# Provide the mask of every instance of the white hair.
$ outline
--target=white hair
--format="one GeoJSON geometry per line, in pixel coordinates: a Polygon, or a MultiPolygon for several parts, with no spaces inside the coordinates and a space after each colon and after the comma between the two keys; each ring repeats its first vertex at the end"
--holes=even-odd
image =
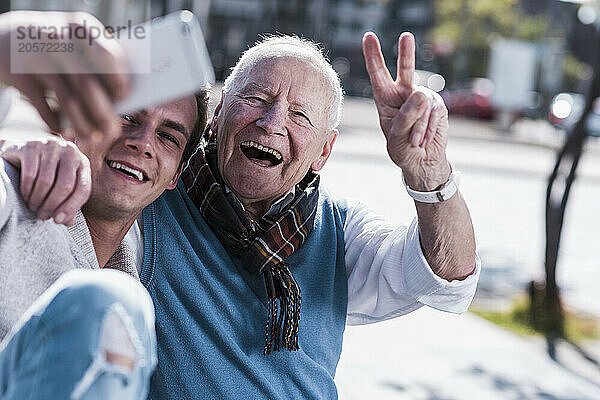
{"type": "Polygon", "coordinates": [[[224,95],[233,89],[239,90],[244,78],[251,69],[261,61],[272,58],[290,57],[309,62],[320,70],[331,88],[332,100],[329,107],[328,117],[329,115],[328,128],[333,129],[337,127],[341,120],[343,101],[343,92],[339,77],[318,45],[312,41],[293,36],[282,35],[268,37],[258,42],[243,53],[225,81],[223,89],[224,95]]]}

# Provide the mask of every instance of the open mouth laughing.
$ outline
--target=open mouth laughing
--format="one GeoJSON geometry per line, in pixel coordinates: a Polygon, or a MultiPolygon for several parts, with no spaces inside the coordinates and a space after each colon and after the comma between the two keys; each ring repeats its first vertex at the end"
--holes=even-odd
{"type": "Polygon", "coordinates": [[[131,167],[115,161],[110,160],[106,160],[107,165],[111,168],[131,177],[141,182],[148,180],[147,176],[141,171],[131,167]]]}
{"type": "Polygon", "coordinates": [[[272,148],[265,146],[253,141],[245,141],[241,143],[240,148],[242,152],[247,158],[256,163],[262,166],[269,167],[275,166],[279,164],[283,161],[283,157],[280,152],[272,148]]]}

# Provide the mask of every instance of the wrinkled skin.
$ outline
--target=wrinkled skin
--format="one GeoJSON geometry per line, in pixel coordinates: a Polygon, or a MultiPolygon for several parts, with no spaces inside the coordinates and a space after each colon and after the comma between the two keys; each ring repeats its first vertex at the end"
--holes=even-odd
{"type": "Polygon", "coordinates": [[[292,189],[305,176],[309,168],[317,172],[325,165],[337,135],[337,130],[328,127],[329,116],[328,112],[333,93],[324,76],[312,65],[296,58],[282,57],[283,58],[261,60],[250,72],[238,88],[232,88],[229,93],[225,93],[215,111],[212,128],[218,135],[218,166],[225,183],[238,197],[253,216],[259,217],[267,211],[271,203],[292,189]],[[241,143],[250,140],[276,150],[282,155],[283,161],[277,165],[269,165],[247,157],[241,150],[241,143]]]}

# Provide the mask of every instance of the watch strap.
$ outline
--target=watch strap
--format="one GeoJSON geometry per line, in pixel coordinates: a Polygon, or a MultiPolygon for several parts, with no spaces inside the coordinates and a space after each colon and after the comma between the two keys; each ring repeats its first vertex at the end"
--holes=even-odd
{"type": "Polygon", "coordinates": [[[417,191],[410,188],[406,183],[403,175],[402,180],[410,197],[411,197],[416,201],[424,203],[436,203],[446,201],[456,194],[459,186],[458,171],[451,173],[447,182],[439,189],[434,191],[428,192],[417,191]]]}

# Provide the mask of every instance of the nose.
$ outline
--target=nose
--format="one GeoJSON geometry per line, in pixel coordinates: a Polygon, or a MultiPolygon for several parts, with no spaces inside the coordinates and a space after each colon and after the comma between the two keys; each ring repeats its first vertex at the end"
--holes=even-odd
{"type": "Polygon", "coordinates": [[[129,150],[137,153],[141,153],[147,159],[153,158],[154,149],[153,151],[153,145],[155,137],[154,128],[150,123],[143,123],[127,132],[124,133],[125,137],[125,145],[129,150]]]}
{"type": "Polygon", "coordinates": [[[268,134],[286,135],[287,131],[286,125],[287,117],[287,109],[282,103],[274,102],[270,107],[256,122],[257,126],[265,130],[268,134]]]}

